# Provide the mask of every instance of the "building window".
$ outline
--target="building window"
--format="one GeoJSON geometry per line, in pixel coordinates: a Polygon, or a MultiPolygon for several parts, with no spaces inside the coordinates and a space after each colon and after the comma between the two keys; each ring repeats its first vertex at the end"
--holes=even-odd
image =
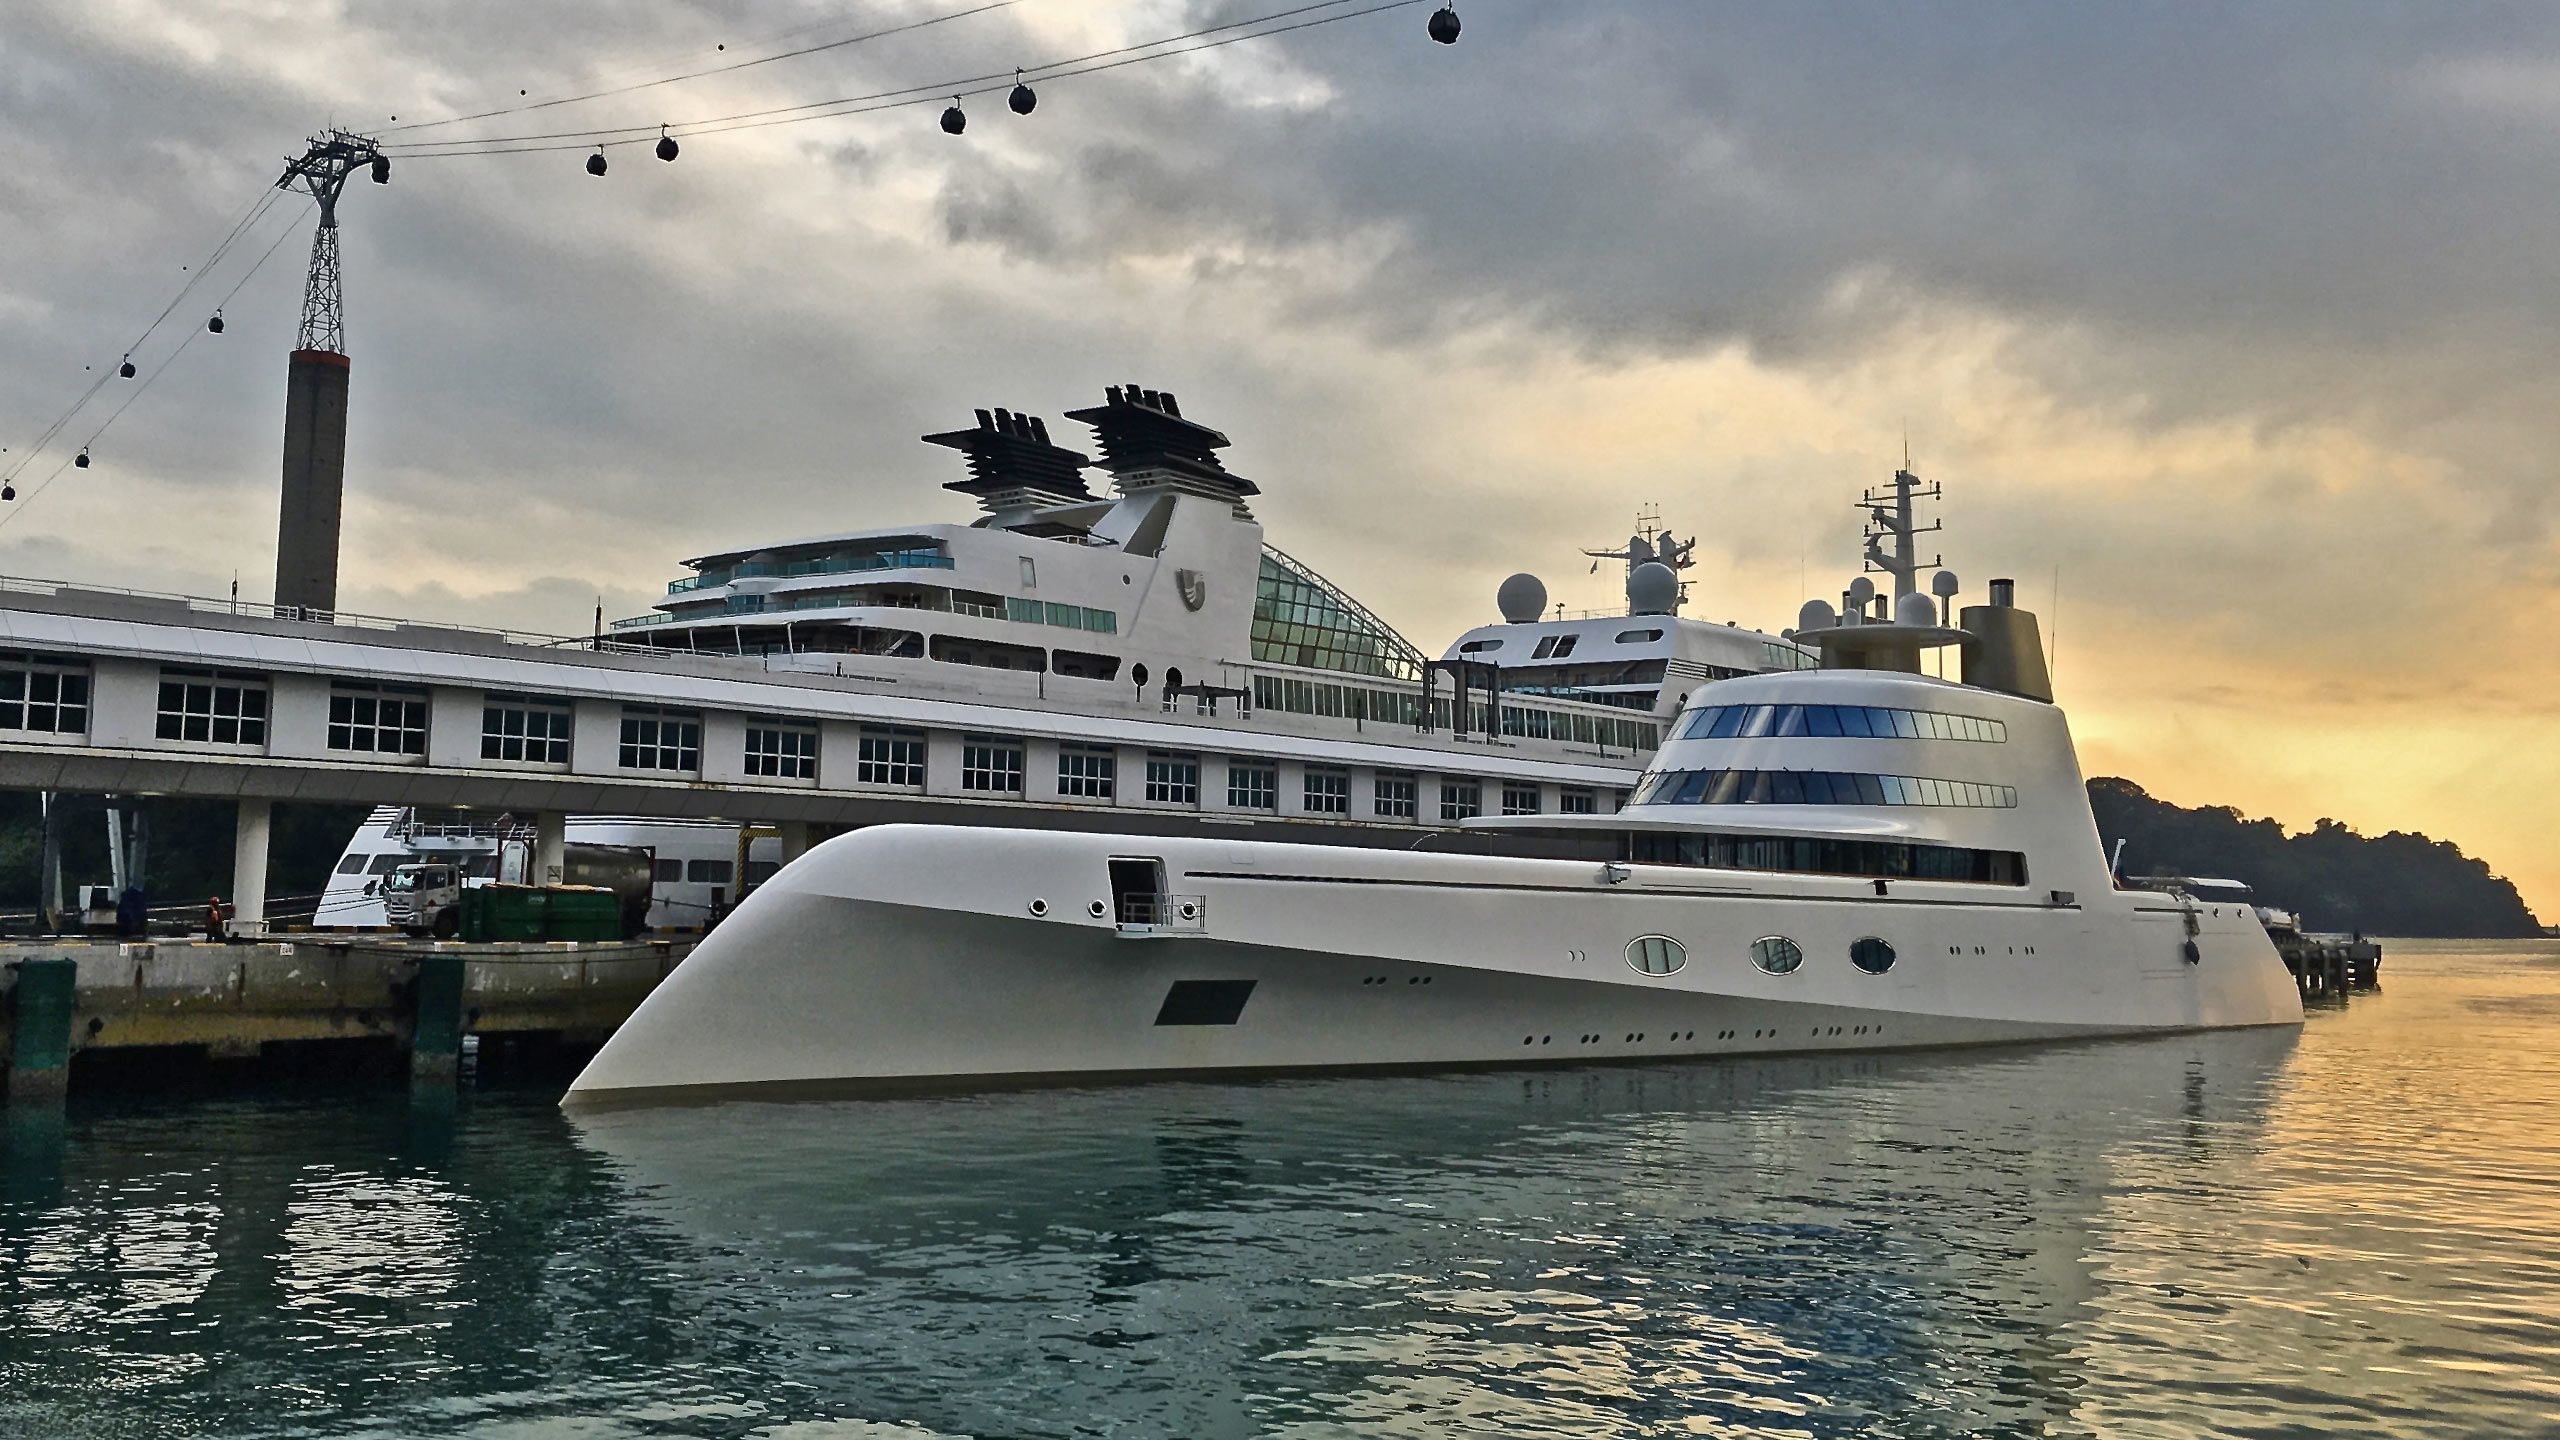
{"type": "Polygon", "coordinates": [[[483,705],[482,759],[565,766],[569,763],[571,714],[568,702],[537,700],[522,696],[491,694],[483,705]]]}
{"type": "Polygon", "coordinates": [[[859,738],[856,779],[859,784],[920,787],[924,784],[926,743],[924,732],[914,730],[863,726],[859,738]]]}
{"type": "Polygon", "coordinates": [[[744,769],[748,776],[806,780],[816,780],[819,737],[817,729],[770,718],[751,718],[746,730],[744,769]]]}
{"type": "Polygon", "coordinates": [[[1440,786],[1439,803],[1440,817],[1443,822],[1453,822],[1480,816],[1482,812],[1482,794],[1480,782],[1469,780],[1443,780],[1440,786]]]}
{"type": "Polygon", "coordinates": [[[1634,969],[1649,975],[1670,975],[1685,965],[1685,948],[1676,939],[1655,935],[1642,937],[1630,942],[1627,951],[1628,962],[1634,969]]]}
{"type": "Polygon", "coordinates": [[[1059,792],[1062,797],[1110,800],[1114,797],[1116,774],[1116,754],[1108,749],[1064,745],[1059,752],[1058,777],[1059,792]]]}
{"type": "Polygon", "coordinates": [[[660,858],[653,861],[653,883],[683,883],[685,874],[685,861],[674,858],[660,858]]]}
{"type": "Polygon", "coordinates": [[[687,879],[689,883],[725,885],[731,882],[734,870],[734,861],[725,859],[693,859],[687,863],[687,879]]]}
{"type": "Polygon", "coordinates": [[[961,786],[966,790],[1020,795],[1024,784],[1024,753],[1020,741],[986,737],[969,737],[964,741],[961,786]]]}
{"type": "Polygon", "coordinates": [[[49,734],[80,734],[87,730],[90,676],[85,665],[28,655],[0,655],[0,729],[49,734]]]}
{"type": "Polygon", "coordinates": [[[694,712],[625,705],[621,722],[618,764],[623,768],[691,773],[700,769],[700,716],[694,712]]]}
{"type": "Polygon", "coordinates": [[[1538,787],[1506,784],[1502,792],[1502,814],[1507,815],[1534,815],[1542,813],[1540,792],[1538,787]]]}
{"type": "Polygon", "coordinates": [[[1277,778],[1276,768],[1234,762],[1228,768],[1228,804],[1230,808],[1268,811],[1276,809],[1277,778]]]}
{"type": "Polygon", "coordinates": [[[1416,818],[1417,779],[1409,774],[1381,772],[1374,778],[1373,811],[1380,818],[1410,820],[1416,818]]]}
{"type": "Polygon", "coordinates": [[[1596,796],[1592,791],[1567,789],[1560,792],[1559,814],[1596,814],[1596,796]]]}
{"type": "Polygon", "coordinates": [[[333,684],[326,737],[327,748],[338,751],[423,756],[426,750],[427,705],[422,689],[341,682],[333,684]]]}
{"type": "Polygon", "coordinates": [[[1308,767],[1303,776],[1303,798],[1305,812],[1313,814],[1348,814],[1349,776],[1346,772],[1308,767]]]}
{"type": "Polygon", "coordinates": [[[224,672],[163,669],[159,693],[156,735],[158,739],[242,746],[264,746],[267,738],[268,692],[265,677],[224,672]]]}
{"type": "Polygon", "coordinates": [[[1199,802],[1199,764],[1195,756],[1150,752],[1147,759],[1144,797],[1150,803],[1196,806],[1199,802]]]}

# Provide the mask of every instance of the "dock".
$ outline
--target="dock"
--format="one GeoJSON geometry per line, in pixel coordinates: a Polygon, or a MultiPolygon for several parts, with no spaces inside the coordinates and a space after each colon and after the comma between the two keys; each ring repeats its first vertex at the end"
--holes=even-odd
{"type": "Polygon", "coordinates": [[[122,1061],[191,1064],[289,1059],[374,1067],[402,1062],[415,1084],[452,1084],[466,1044],[599,1045],[689,952],[697,938],[471,944],[373,935],[319,936],[306,934],[252,941],[92,941],[75,938],[0,942],[0,1045],[11,1103],[59,1101],[80,1074],[122,1061]]]}
{"type": "Polygon", "coordinates": [[[2344,1002],[2353,992],[2378,992],[2382,949],[2378,942],[2358,936],[2285,932],[2271,935],[2304,1000],[2344,1002]]]}

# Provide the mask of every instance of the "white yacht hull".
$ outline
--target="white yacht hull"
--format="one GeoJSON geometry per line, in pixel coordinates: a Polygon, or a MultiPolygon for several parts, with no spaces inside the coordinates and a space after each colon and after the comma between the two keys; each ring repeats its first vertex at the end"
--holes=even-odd
{"type": "Polygon", "coordinates": [[[1868,880],[1635,866],[1614,883],[1598,864],[1334,849],[1266,843],[890,826],[841,837],[796,860],[723,923],[615,1035],[570,1089],[571,1104],[667,1098],[752,1087],[814,1093],[1287,1070],[1579,1063],[1795,1051],[1966,1045],[2300,1021],[2298,994],[2263,931],[2243,906],[2190,907],[2157,895],[2116,892],[2069,904],[2013,887],[1906,880],[1879,897],[1868,880]],[[1199,933],[1129,934],[1110,921],[1110,859],[1160,860],[1170,892],[1197,897],[1199,933]],[[1677,938],[1688,959],[1674,974],[1645,975],[1627,962],[1628,942],[1646,934],[1677,938]],[[1806,957],[1793,974],[1764,974],[1747,957],[1763,935],[1790,936],[1806,957]],[[1851,943],[1888,937],[1897,957],[1887,974],[1865,974],[1846,959],[1851,943]]]}

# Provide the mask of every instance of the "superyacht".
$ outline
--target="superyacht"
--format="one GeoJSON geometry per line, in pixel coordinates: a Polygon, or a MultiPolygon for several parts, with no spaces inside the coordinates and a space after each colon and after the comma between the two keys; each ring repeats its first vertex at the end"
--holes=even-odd
{"type": "Polygon", "coordinates": [[[2035,621],[2001,580],[1952,627],[1914,582],[1907,471],[1875,517],[1895,534],[1890,595],[1862,575],[1832,604],[1808,601],[1791,636],[1819,653],[1819,667],[1728,677],[1695,688],[1622,810],[1481,817],[1403,850],[1329,848],[1252,839],[889,825],[836,838],[786,866],[692,954],[609,1040],[568,1092],[572,1105],[713,1093],[797,1093],[1365,1067],[1576,1063],[2007,1042],[2300,1022],[2298,992],[2254,911],[2208,894],[2119,889],[2103,851],[2064,714],[2054,703],[2035,621]],[[1928,673],[1950,650],[1961,678],[1928,673]]]}

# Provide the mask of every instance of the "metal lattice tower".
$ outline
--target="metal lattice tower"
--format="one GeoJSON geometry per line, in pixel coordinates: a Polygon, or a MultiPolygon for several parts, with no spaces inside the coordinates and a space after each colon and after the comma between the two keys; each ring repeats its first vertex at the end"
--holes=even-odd
{"type": "Polygon", "coordinates": [[[370,137],[334,130],[313,139],[304,155],[289,160],[277,184],[281,189],[303,188],[317,201],[320,213],[315,232],[298,337],[298,349],[344,354],[344,339],[336,205],[347,180],[357,168],[369,168],[376,183],[388,183],[389,161],[370,137]]]}

